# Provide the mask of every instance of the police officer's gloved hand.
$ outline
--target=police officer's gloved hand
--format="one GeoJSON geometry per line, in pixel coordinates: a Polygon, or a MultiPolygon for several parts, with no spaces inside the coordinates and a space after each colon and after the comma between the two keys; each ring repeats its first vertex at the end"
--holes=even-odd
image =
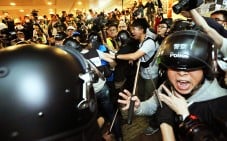
{"type": "Polygon", "coordinates": [[[193,115],[191,114],[183,121],[177,126],[179,126],[179,130],[181,135],[185,136],[192,141],[218,141],[217,139],[211,130],[212,129],[209,129],[207,125],[201,121],[200,120],[196,115],[193,115]]]}

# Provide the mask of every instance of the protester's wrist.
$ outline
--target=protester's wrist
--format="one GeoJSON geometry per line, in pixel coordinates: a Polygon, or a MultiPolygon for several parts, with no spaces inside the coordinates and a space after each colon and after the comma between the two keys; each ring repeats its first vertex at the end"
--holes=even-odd
{"type": "Polygon", "coordinates": [[[118,56],[117,52],[116,54],[115,52],[115,60],[119,59],[117,58],[118,56]]]}

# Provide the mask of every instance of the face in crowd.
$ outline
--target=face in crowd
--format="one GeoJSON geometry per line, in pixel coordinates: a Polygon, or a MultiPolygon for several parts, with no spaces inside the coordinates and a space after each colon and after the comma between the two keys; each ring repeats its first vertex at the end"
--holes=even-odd
{"type": "Polygon", "coordinates": [[[124,21],[120,21],[119,25],[118,26],[118,31],[125,30],[127,30],[127,25],[124,21]]]}
{"type": "Polygon", "coordinates": [[[167,35],[165,34],[169,32],[169,29],[167,25],[168,24],[162,23],[158,25],[157,28],[157,34],[161,36],[161,37],[165,37],[167,35]]]}
{"type": "Polygon", "coordinates": [[[209,38],[207,35],[199,31],[186,30],[184,31],[178,31],[171,34],[164,40],[164,44],[161,44],[160,49],[158,53],[158,61],[162,65],[160,66],[165,68],[166,76],[172,87],[175,91],[182,95],[192,94],[194,90],[198,89],[203,83],[205,79],[209,80],[213,80],[213,75],[211,67],[212,67],[211,50],[213,42],[209,38]]]}
{"type": "Polygon", "coordinates": [[[142,28],[140,27],[131,27],[131,29],[132,35],[134,39],[139,40],[141,39],[141,35],[145,33],[144,32],[142,28]]]}
{"type": "Polygon", "coordinates": [[[203,70],[201,69],[190,71],[186,71],[170,69],[170,67],[167,71],[167,75],[169,79],[170,82],[177,92],[178,92],[183,95],[189,94],[190,93],[198,86],[199,86],[203,79],[203,70]]]}
{"type": "Polygon", "coordinates": [[[227,22],[224,17],[223,14],[212,14],[211,17],[213,19],[219,23],[221,25],[225,27],[226,25],[227,27],[227,22]]]}
{"type": "Polygon", "coordinates": [[[115,38],[117,36],[118,32],[117,27],[115,26],[110,26],[107,30],[108,37],[113,38],[115,38]]]}

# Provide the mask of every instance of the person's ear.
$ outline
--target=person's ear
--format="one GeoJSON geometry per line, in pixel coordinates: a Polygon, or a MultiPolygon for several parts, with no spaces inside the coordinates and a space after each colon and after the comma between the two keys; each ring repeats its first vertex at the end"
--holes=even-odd
{"type": "Polygon", "coordinates": [[[223,25],[225,29],[227,26],[227,22],[224,22],[223,25]]]}
{"type": "Polygon", "coordinates": [[[165,31],[165,36],[169,36],[168,35],[170,31],[170,27],[168,27],[166,33],[165,31]]]}

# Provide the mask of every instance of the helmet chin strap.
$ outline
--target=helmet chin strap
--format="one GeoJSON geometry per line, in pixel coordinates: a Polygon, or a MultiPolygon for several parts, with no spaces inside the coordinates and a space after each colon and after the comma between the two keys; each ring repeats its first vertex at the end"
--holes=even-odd
{"type": "Polygon", "coordinates": [[[83,84],[83,93],[82,98],[84,99],[80,101],[78,105],[77,104],[78,109],[85,109],[89,107],[91,108],[95,106],[92,105],[94,105],[94,101],[91,100],[90,95],[90,91],[92,87],[92,84],[98,82],[98,80],[99,78],[103,80],[105,80],[105,77],[103,75],[90,60],[85,60],[88,66],[88,68],[87,68],[85,73],[81,74],[79,74],[79,78],[83,80],[84,81],[83,84]]]}
{"type": "Polygon", "coordinates": [[[78,109],[85,109],[89,107],[89,102],[90,98],[89,95],[89,91],[91,87],[91,81],[90,74],[88,73],[84,73],[86,74],[79,74],[79,77],[83,80],[84,80],[83,86],[83,90],[82,94],[83,92],[82,96],[83,100],[81,100],[81,102],[77,105],[78,109]]]}

